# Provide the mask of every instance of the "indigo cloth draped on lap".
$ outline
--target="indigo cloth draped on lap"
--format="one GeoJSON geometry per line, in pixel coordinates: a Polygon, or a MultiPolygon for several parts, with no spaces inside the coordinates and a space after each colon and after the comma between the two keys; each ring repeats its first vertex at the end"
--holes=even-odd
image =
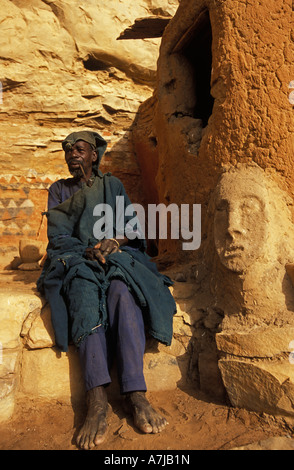
{"type": "MultiPolygon", "coordinates": [[[[93,328],[100,325],[107,329],[108,322],[106,296],[111,279],[120,279],[128,286],[142,310],[147,331],[155,338],[167,345],[171,344],[173,316],[176,312],[176,305],[168,288],[172,283],[170,279],[158,272],[155,265],[145,251],[145,243],[141,240],[137,241],[138,250],[127,246],[118,252],[108,256],[106,266],[102,268],[97,261],[90,261],[85,258],[84,254],[87,247],[93,247],[98,241],[93,235],[93,226],[96,219],[93,215],[94,206],[102,203],[110,205],[113,210],[113,218],[114,236],[121,227],[116,227],[116,196],[123,196],[125,207],[130,206],[130,201],[120,180],[109,174],[103,175],[99,172],[96,176],[93,184],[90,188],[85,184],[71,197],[46,213],[48,221],[48,236],[47,259],[37,284],[39,291],[44,294],[51,307],[52,323],[55,332],[56,344],[63,351],[68,351],[68,343],[71,338],[78,347],[83,339],[92,332],[93,328]],[[78,307],[79,303],[73,301],[81,296],[87,296],[87,311],[81,311],[78,307]],[[94,289],[85,292],[85,281],[95,284],[97,288],[97,295],[90,294],[94,289]],[[71,296],[71,310],[69,313],[65,298],[71,296]],[[78,278],[84,281],[80,283],[75,282],[75,289],[71,288],[72,280],[78,278]]],[[[135,214],[125,217],[124,226],[133,218],[135,214]]]]}

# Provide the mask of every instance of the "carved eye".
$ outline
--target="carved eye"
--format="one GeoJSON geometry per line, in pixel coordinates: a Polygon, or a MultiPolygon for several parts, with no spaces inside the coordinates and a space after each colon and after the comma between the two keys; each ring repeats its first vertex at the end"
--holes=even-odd
{"type": "Polygon", "coordinates": [[[216,205],[216,210],[220,212],[223,211],[227,211],[228,207],[228,201],[224,199],[223,199],[219,201],[218,201],[216,205]]]}
{"type": "Polygon", "coordinates": [[[255,212],[260,211],[262,208],[262,206],[260,202],[257,198],[254,197],[250,198],[246,198],[243,202],[241,207],[244,214],[251,214],[255,212]]]}

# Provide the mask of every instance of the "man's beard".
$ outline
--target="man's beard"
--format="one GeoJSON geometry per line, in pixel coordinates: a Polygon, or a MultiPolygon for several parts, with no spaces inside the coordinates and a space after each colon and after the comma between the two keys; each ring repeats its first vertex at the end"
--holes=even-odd
{"type": "Polygon", "coordinates": [[[69,171],[73,177],[77,179],[81,179],[83,177],[83,173],[81,169],[82,168],[73,169],[75,170],[70,170],[70,169],[69,167],[69,171]]]}

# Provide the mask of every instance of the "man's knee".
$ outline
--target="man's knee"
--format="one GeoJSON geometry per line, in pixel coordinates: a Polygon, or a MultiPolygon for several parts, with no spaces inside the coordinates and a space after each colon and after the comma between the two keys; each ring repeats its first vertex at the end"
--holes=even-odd
{"type": "Polygon", "coordinates": [[[118,280],[112,280],[109,289],[107,297],[108,307],[108,314],[110,323],[112,324],[116,321],[121,318],[123,319],[125,325],[133,325],[135,321],[135,323],[142,323],[142,314],[141,310],[136,301],[136,300],[126,284],[122,281],[118,280]]]}
{"type": "Polygon", "coordinates": [[[108,295],[113,298],[115,296],[119,298],[119,297],[123,297],[131,295],[130,294],[130,292],[127,286],[123,281],[117,280],[112,280],[109,287],[108,295]]]}

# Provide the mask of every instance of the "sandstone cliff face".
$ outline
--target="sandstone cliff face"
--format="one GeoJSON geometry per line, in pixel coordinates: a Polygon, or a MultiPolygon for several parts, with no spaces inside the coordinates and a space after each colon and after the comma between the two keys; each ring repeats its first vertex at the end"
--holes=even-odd
{"type": "Polygon", "coordinates": [[[60,143],[66,135],[74,129],[95,128],[109,143],[102,170],[111,171],[122,179],[133,198],[140,202],[140,170],[132,148],[130,133],[137,109],[153,92],[160,39],[117,41],[117,37],[138,18],[153,15],[171,17],[176,11],[178,0],[143,0],[134,4],[124,0],[105,2],[95,0],[74,2],[66,0],[36,0],[29,2],[22,0],[3,0],[0,13],[1,33],[0,79],[1,83],[0,125],[2,150],[0,160],[1,169],[0,228],[2,250],[17,246],[18,239],[24,236],[44,240],[46,236],[45,225],[40,213],[46,208],[47,188],[54,180],[68,174],[64,164],[60,143]]]}

